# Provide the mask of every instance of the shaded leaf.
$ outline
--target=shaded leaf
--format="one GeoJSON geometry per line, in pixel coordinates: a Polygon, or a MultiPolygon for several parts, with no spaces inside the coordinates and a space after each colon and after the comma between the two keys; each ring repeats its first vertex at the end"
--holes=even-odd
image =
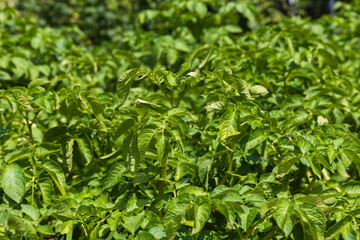
{"type": "Polygon", "coordinates": [[[117,163],[111,167],[105,176],[103,180],[102,185],[106,190],[106,188],[110,188],[112,187],[121,181],[122,177],[122,174],[128,169],[121,163],[117,163]]]}
{"type": "Polygon", "coordinates": [[[76,141],[78,145],[80,152],[82,156],[85,160],[88,165],[92,160],[93,156],[92,155],[92,146],[90,140],[88,136],[84,134],[77,138],[76,137],[76,141]]]}

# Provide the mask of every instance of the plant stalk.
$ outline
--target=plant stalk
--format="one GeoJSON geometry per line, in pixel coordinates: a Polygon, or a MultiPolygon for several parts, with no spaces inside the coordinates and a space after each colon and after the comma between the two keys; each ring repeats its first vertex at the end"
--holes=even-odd
{"type": "Polygon", "coordinates": [[[232,152],[231,150],[230,157],[228,167],[228,169],[220,183],[220,185],[224,185],[228,178],[232,173],[232,168],[234,156],[235,142],[232,147],[232,152]]]}

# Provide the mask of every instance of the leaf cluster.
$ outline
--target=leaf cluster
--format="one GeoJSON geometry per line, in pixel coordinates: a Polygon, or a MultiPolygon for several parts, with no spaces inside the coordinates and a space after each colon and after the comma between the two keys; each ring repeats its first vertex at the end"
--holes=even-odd
{"type": "Polygon", "coordinates": [[[332,17],[326,16],[316,21],[295,17],[273,22],[257,1],[166,1],[158,6],[139,12],[135,17],[138,24],[148,24],[148,31],[126,31],[122,44],[111,43],[90,47],[85,44],[83,33],[75,28],[58,29],[38,26],[32,18],[21,18],[13,8],[6,8],[0,11],[0,85],[0,238],[5,239],[286,239],[359,239],[359,198],[360,194],[359,85],[359,8],[344,4],[337,4],[338,14],[332,17]],[[239,14],[248,18],[248,30],[238,27],[239,14]]]}

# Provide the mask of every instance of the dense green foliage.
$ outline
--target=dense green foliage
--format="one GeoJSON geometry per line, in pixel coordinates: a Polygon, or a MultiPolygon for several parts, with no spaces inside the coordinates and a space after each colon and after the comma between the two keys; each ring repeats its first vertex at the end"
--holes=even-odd
{"type": "Polygon", "coordinates": [[[96,45],[88,44],[92,33],[82,31],[73,24],[60,28],[39,25],[36,19],[25,16],[11,8],[0,10],[0,167],[0,239],[7,239],[220,239],[359,239],[360,179],[360,140],[358,132],[360,127],[360,5],[336,4],[337,16],[325,16],[315,21],[298,17],[286,18],[274,8],[267,6],[265,1],[181,1],[163,1],[147,9],[139,9],[119,20],[119,32],[103,32],[104,41],[96,45]]]}

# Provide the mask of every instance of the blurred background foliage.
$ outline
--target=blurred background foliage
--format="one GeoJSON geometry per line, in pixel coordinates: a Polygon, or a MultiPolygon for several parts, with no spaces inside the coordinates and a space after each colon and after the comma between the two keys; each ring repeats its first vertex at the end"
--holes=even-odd
{"type": "MultiPolygon", "coordinates": [[[[192,24],[196,20],[186,16],[185,12],[197,12],[201,19],[207,12],[214,13],[216,17],[211,21],[207,18],[203,21],[196,21],[197,25],[211,24],[219,20],[216,15],[224,7],[231,8],[235,2],[249,8],[239,7],[231,10],[238,12],[236,18],[237,25],[243,29],[247,29],[249,22],[253,21],[252,17],[258,17],[261,13],[266,18],[270,17],[275,22],[280,20],[282,15],[293,15],[308,16],[314,19],[318,18],[322,15],[331,13],[335,0],[243,0],[241,1],[227,0],[172,1],[166,0],[56,0],[2,0],[3,2],[12,4],[24,14],[36,16],[39,24],[43,26],[61,27],[66,26],[78,26],[86,35],[91,43],[100,43],[104,41],[110,41],[117,40],[124,31],[140,27],[144,30],[156,28],[166,30],[175,26],[165,27],[157,21],[153,18],[172,18],[174,24],[192,24]],[[153,23],[144,23],[145,19],[153,21],[153,23]],[[169,12],[162,12],[159,14],[156,10],[164,10],[169,12]],[[180,13],[183,15],[179,16],[175,13],[180,13]]],[[[359,4],[359,1],[353,1],[354,5],[359,4]]],[[[351,0],[343,0],[343,2],[351,2],[351,0]]]]}
{"type": "Polygon", "coordinates": [[[331,16],[346,14],[343,19],[354,19],[352,26],[341,23],[342,19],[326,21],[328,25],[340,25],[346,28],[356,28],[360,4],[359,0],[346,0],[350,4],[344,4],[338,0],[334,10],[330,11],[331,0],[298,0],[291,4],[286,0],[183,0],[176,1],[162,0],[22,0],[0,0],[0,7],[3,9],[0,14],[0,46],[0,87],[5,88],[18,85],[25,86],[34,78],[43,77],[53,79],[55,86],[69,86],[74,83],[85,84],[90,87],[106,90],[114,89],[118,74],[130,68],[163,66],[172,71],[177,71],[183,62],[190,61],[194,67],[214,61],[210,53],[235,43],[246,33],[262,34],[263,27],[288,21],[287,16],[294,16],[294,22],[298,16],[308,22],[317,19],[323,14],[331,16]],[[9,7],[15,7],[16,11],[9,7]]]}

